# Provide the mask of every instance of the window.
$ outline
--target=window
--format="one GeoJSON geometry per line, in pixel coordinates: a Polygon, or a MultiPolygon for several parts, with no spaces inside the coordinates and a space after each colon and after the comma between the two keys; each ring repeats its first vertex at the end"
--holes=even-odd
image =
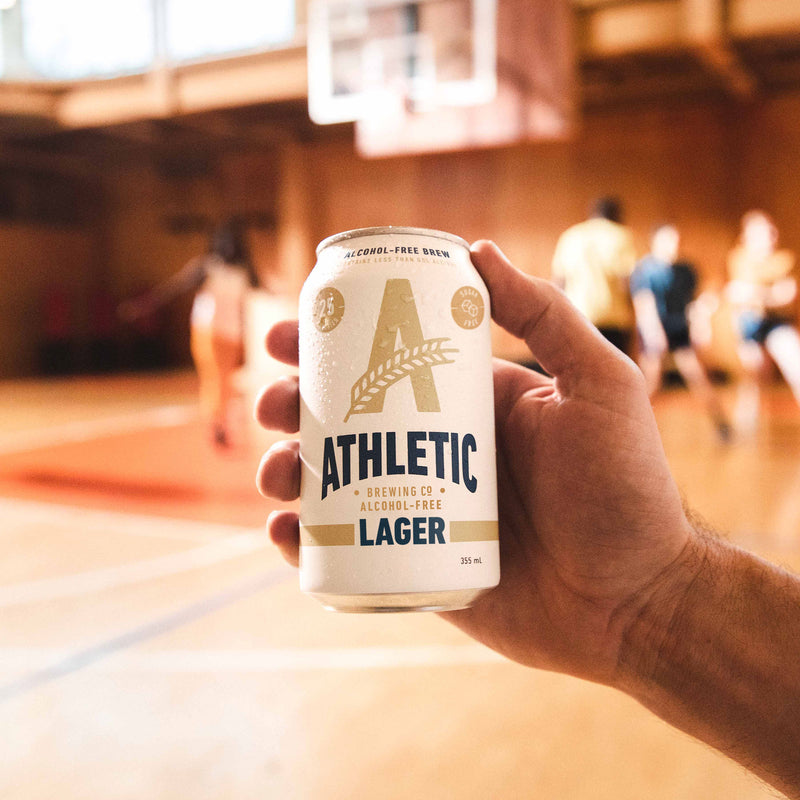
{"type": "Polygon", "coordinates": [[[23,53],[33,73],[48,79],[72,79],[144,71],[154,57],[153,12],[151,0],[60,0],[26,0],[21,4],[23,53]]]}
{"type": "Polygon", "coordinates": [[[211,56],[274,47],[290,41],[294,34],[295,0],[68,0],[26,0],[19,4],[20,37],[23,64],[12,68],[6,63],[4,70],[7,77],[21,77],[20,70],[28,77],[58,80],[69,80],[146,72],[159,55],[167,62],[197,60],[211,56]],[[165,20],[164,53],[157,52],[157,19],[165,20]]]}
{"type": "Polygon", "coordinates": [[[294,0],[166,0],[167,56],[170,61],[180,61],[239,51],[261,49],[287,42],[292,38],[294,31],[294,0]]]}

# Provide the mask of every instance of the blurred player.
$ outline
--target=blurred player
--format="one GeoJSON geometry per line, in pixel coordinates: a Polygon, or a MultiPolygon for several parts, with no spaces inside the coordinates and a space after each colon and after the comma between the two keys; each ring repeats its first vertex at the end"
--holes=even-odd
{"type": "Polygon", "coordinates": [[[251,262],[242,231],[238,225],[229,222],[214,231],[208,252],[189,261],[184,268],[140,298],[122,305],[120,312],[124,319],[132,320],[155,309],[187,291],[195,291],[190,324],[191,353],[199,377],[201,408],[216,447],[225,448],[230,445],[230,407],[234,394],[234,378],[236,371],[244,362],[244,308],[248,290],[258,286],[257,274],[251,262]]]}
{"type": "Polygon", "coordinates": [[[626,354],[631,352],[634,315],[629,292],[629,279],[636,262],[635,248],[632,233],[622,222],[622,210],[618,199],[603,196],[594,205],[590,218],[567,229],[558,240],[552,262],[552,278],[579,310],[598,328],[605,338],[626,354]]]}
{"type": "Polygon", "coordinates": [[[657,392],[662,383],[665,358],[670,355],[689,389],[699,397],[706,407],[721,439],[729,440],[731,429],[720,402],[695,351],[690,331],[690,309],[694,299],[697,280],[694,268],[687,262],[678,260],[681,234],[673,224],[663,224],[654,231],[651,241],[651,252],[639,261],[631,277],[630,286],[641,344],[639,362],[651,396],[657,392]]]}
{"type": "Polygon", "coordinates": [[[797,283],[794,275],[795,257],[791,251],[777,248],[778,231],[772,218],[762,210],[752,210],[743,215],[739,242],[728,256],[729,282],[725,292],[733,308],[739,337],[738,354],[744,371],[737,410],[737,424],[751,432],[757,424],[760,402],[760,387],[766,381],[771,357],[800,405],[800,335],[795,324],[795,302],[797,294],[797,283]]]}

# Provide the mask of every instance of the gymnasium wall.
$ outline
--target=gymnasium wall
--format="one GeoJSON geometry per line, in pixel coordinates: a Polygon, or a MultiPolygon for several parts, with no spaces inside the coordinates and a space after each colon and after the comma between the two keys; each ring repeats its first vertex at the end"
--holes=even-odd
{"type": "MultiPolygon", "coordinates": [[[[287,141],[279,145],[222,153],[209,168],[190,175],[173,173],[151,162],[106,165],[96,177],[101,204],[90,220],[60,227],[34,223],[0,225],[0,274],[3,284],[0,348],[0,376],[32,374],[36,368],[34,353],[40,322],[33,310],[44,286],[57,274],[82,290],[102,280],[119,299],[168,276],[207,246],[206,226],[235,212],[255,221],[250,236],[255,260],[269,291],[293,298],[313,263],[315,243],[333,232],[366,225],[405,224],[446,229],[469,239],[493,237],[523,270],[546,277],[558,233],[585,216],[589,202],[599,194],[614,193],[623,201],[640,250],[644,252],[651,225],[669,218],[683,230],[685,254],[697,264],[703,286],[717,288],[723,283],[725,254],[736,236],[738,219],[744,210],[757,205],[771,211],[780,226],[784,245],[800,251],[800,218],[795,212],[800,179],[800,94],[767,99],[745,106],[717,103],[688,103],[586,113],[575,140],[488,150],[366,161],[355,154],[349,129],[338,128],[309,142],[287,141]]],[[[171,361],[188,362],[187,328],[189,297],[169,308],[167,325],[171,361]]],[[[716,367],[736,368],[725,310],[716,319],[717,337],[707,357],[716,367]]],[[[506,356],[526,358],[524,351],[501,333],[496,333],[496,350],[506,356]]]]}
{"type": "Polygon", "coordinates": [[[72,296],[76,299],[68,311],[76,326],[83,327],[88,313],[88,299],[95,290],[100,273],[98,266],[98,240],[93,231],[83,227],[73,228],[43,225],[32,222],[16,223],[0,223],[0,377],[28,375],[36,370],[39,359],[38,349],[42,339],[46,303],[49,292],[58,292],[63,296],[72,296]]]}

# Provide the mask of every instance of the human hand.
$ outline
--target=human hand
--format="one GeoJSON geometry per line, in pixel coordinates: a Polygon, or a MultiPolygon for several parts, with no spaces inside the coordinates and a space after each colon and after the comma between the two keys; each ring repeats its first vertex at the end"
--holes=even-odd
{"type": "Polygon", "coordinates": [[[720,307],[720,301],[718,293],[710,290],[706,290],[687,306],[687,318],[689,323],[691,342],[699,347],[708,347],[712,343],[714,334],[713,318],[720,307]]]}
{"type": "MultiPolygon", "coordinates": [[[[565,672],[605,683],[615,683],[626,635],[642,610],[677,584],[672,576],[686,569],[694,556],[693,535],[667,465],[642,376],[633,363],[605,341],[552,284],[517,271],[491,242],[478,242],[472,246],[472,259],[490,290],[494,320],[525,342],[552,379],[504,360],[494,362],[501,561],[501,582],[469,609],[441,614],[474,638],[523,664],[565,672]]],[[[298,497],[300,469],[298,442],[281,442],[266,452],[256,480],[264,495],[287,501],[298,497]]],[[[264,389],[256,404],[256,416],[263,426],[293,434],[299,427],[299,392],[296,378],[284,378],[264,389]]],[[[298,518],[294,512],[273,512],[268,521],[268,533],[290,563],[298,564],[298,518]]],[[[268,352],[286,363],[297,364],[297,323],[281,322],[267,336],[268,352]]]]}
{"type": "Polygon", "coordinates": [[[662,323],[660,319],[655,297],[652,291],[646,289],[634,292],[633,301],[637,326],[646,352],[651,356],[664,356],[668,350],[668,340],[662,323]]]}

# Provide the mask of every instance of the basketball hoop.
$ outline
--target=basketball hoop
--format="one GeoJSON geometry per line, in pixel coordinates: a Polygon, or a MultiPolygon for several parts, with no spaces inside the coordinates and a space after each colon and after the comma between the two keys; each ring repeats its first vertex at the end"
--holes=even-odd
{"type": "Polygon", "coordinates": [[[314,0],[309,5],[308,40],[309,115],[318,124],[355,121],[357,150],[365,157],[450,150],[507,144],[522,140],[564,138],[572,129],[574,105],[571,11],[567,0],[314,0]]]}
{"type": "Polygon", "coordinates": [[[370,117],[429,111],[442,106],[476,105],[490,101],[496,93],[495,42],[495,0],[315,0],[309,7],[308,40],[309,113],[314,122],[321,124],[360,120],[370,117]]]}

